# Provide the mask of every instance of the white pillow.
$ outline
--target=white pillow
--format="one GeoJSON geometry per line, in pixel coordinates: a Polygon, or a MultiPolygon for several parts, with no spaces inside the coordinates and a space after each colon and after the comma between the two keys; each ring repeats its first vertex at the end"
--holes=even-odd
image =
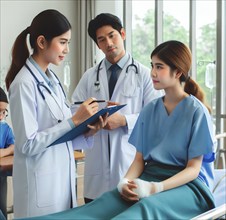
{"type": "Polygon", "coordinates": [[[226,203],[226,169],[215,169],[214,172],[215,177],[214,180],[213,194],[215,201],[215,203],[217,207],[221,205],[226,203]]]}

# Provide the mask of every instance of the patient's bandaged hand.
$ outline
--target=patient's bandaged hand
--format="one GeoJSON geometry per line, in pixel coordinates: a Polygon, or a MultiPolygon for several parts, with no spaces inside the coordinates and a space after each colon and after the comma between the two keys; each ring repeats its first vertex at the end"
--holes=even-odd
{"type": "Polygon", "coordinates": [[[128,183],[128,179],[124,178],[122,179],[121,179],[117,186],[118,191],[121,193],[122,193],[122,189],[123,185],[128,183]]]}
{"type": "Polygon", "coordinates": [[[134,181],[134,182],[137,186],[137,188],[132,188],[133,192],[137,193],[139,198],[142,198],[150,196],[152,194],[158,193],[163,191],[163,184],[160,182],[150,182],[142,180],[137,178],[137,179],[132,180],[134,181]]]}
{"type": "Polygon", "coordinates": [[[134,182],[137,186],[137,188],[133,188],[132,191],[136,193],[137,195],[138,193],[138,197],[141,198],[147,197],[151,195],[151,188],[152,186],[150,182],[142,180],[137,178],[137,179],[132,180],[134,181],[134,182]]]}

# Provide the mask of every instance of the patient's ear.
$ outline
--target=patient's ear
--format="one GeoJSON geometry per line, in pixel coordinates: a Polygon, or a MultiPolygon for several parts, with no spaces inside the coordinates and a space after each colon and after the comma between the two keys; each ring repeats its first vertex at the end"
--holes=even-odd
{"type": "Polygon", "coordinates": [[[179,79],[183,73],[179,71],[177,71],[176,74],[176,78],[178,78],[179,79]]]}

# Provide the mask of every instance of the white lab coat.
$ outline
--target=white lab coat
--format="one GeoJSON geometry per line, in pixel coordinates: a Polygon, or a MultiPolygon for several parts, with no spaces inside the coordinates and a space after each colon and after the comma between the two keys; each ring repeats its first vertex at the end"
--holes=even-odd
{"type": "MultiPolygon", "coordinates": [[[[128,143],[128,139],[137,119],[139,113],[143,107],[152,100],[162,95],[162,93],[154,89],[153,86],[150,75],[150,70],[134,60],[134,62],[138,69],[138,74],[135,73],[135,67],[129,67],[128,74],[126,74],[126,69],[132,62],[131,56],[120,74],[113,93],[111,100],[127,105],[119,111],[121,114],[125,115],[127,122],[127,126],[118,128],[110,131],[101,129],[94,137],[94,148],[85,151],[84,193],[84,197],[94,199],[103,193],[116,187],[120,179],[125,175],[135,156],[135,149],[132,145],[128,143]],[[108,134],[110,138],[110,159],[109,161],[108,138],[108,134]]],[[[100,84],[100,88],[98,91],[94,85],[96,81],[97,69],[98,65],[86,71],[83,75],[72,96],[72,101],[76,101],[85,100],[89,97],[94,97],[98,99],[109,100],[108,83],[107,75],[105,65],[105,61],[103,61],[100,67],[99,78],[100,84]]]]}
{"type": "MultiPolygon", "coordinates": [[[[65,98],[58,80],[53,76],[57,83],[56,94],[52,91],[52,97],[42,86],[40,88],[45,96],[45,102],[38,90],[37,83],[34,78],[25,66],[20,71],[9,88],[9,96],[13,128],[15,135],[15,147],[13,173],[14,207],[14,214],[15,218],[37,216],[62,211],[76,206],[75,177],[75,166],[73,146],[77,149],[85,148],[91,146],[91,142],[86,140],[82,135],[72,141],[53,146],[48,147],[51,143],[70,130],[71,127],[67,119],[71,117],[71,111],[65,104],[65,98]],[[55,116],[60,117],[55,119],[49,109],[48,104],[52,109],[55,116]],[[58,123],[59,119],[63,121],[58,123]]],[[[40,82],[42,82],[50,89],[44,79],[31,62],[28,59],[26,62],[40,82]]]]}

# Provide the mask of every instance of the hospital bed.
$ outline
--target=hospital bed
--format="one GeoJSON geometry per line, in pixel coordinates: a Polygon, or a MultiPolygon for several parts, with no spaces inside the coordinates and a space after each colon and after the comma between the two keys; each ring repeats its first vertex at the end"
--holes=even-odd
{"type": "Polygon", "coordinates": [[[213,191],[213,195],[215,200],[216,206],[217,207],[204,213],[193,218],[192,220],[198,220],[198,219],[202,220],[206,219],[226,219],[226,169],[215,169],[214,174],[215,174],[215,178],[213,191]]]}

